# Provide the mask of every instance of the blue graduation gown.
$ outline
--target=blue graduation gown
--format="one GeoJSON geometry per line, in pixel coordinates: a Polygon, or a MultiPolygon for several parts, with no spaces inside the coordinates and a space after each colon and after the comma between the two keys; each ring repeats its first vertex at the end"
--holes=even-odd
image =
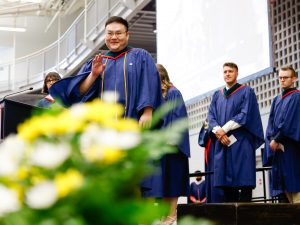
{"type": "Polygon", "coordinates": [[[214,185],[217,187],[240,187],[245,186],[256,187],[256,169],[255,150],[264,143],[262,124],[256,97],[253,89],[248,86],[241,86],[229,96],[225,97],[222,90],[214,92],[208,115],[209,126],[211,130],[216,126],[224,126],[230,119],[241,125],[240,128],[230,131],[227,136],[233,135],[236,137],[237,141],[229,147],[222,145],[216,138],[212,139],[212,146],[214,149],[214,185]]]}
{"type": "Polygon", "coordinates": [[[272,167],[272,189],[290,192],[300,192],[300,120],[300,116],[299,112],[300,106],[300,92],[297,90],[288,92],[285,96],[276,96],[273,100],[266,132],[266,150],[264,156],[264,164],[269,163],[272,167]],[[274,139],[284,145],[284,152],[280,151],[272,152],[269,147],[269,142],[274,139]]]}
{"type": "Polygon", "coordinates": [[[205,172],[212,172],[212,174],[208,174],[205,176],[206,188],[206,202],[209,203],[220,203],[224,202],[224,191],[220,188],[214,186],[214,157],[215,141],[212,141],[212,139],[216,139],[213,134],[211,130],[207,129],[205,132],[201,127],[201,129],[199,133],[198,142],[199,146],[204,147],[205,149],[204,157],[205,159],[205,172]]]}
{"type": "Polygon", "coordinates": [[[59,81],[54,84],[49,91],[52,96],[61,100],[65,106],[69,106],[75,103],[85,102],[90,101],[96,98],[101,98],[101,94],[106,91],[110,91],[117,92],[119,97],[118,102],[126,107],[125,112],[125,117],[127,117],[139,119],[142,114],[145,107],[151,107],[155,109],[162,104],[162,96],[160,78],[153,59],[147,51],[137,48],[133,48],[121,53],[118,57],[105,56],[103,62],[106,66],[104,72],[104,79],[101,74],[88,91],[84,95],[80,95],[79,88],[80,84],[90,73],[92,65],[92,60],[88,61],[81,69],[78,75],[66,78],[59,81]],[[102,91],[102,83],[104,87],[102,91]]]}
{"type": "Polygon", "coordinates": [[[201,201],[206,198],[206,184],[205,180],[197,184],[196,182],[192,182],[190,188],[190,196],[194,197],[196,200],[201,201]]]}
{"type": "MultiPolygon", "coordinates": [[[[185,105],[183,98],[180,92],[177,88],[173,87],[171,87],[168,91],[166,95],[165,100],[167,102],[173,102],[177,101],[177,103],[176,107],[173,107],[173,109],[165,115],[164,120],[163,126],[165,127],[173,125],[172,124],[172,123],[179,119],[187,119],[188,117],[187,111],[185,105]]],[[[189,133],[187,129],[183,134],[182,139],[178,146],[179,150],[183,153],[188,157],[190,157],[190,152],[189,133]]]]}
{"type": "MultiPolygon", "coordinates": [[[[152,175],[145,180],[142,184],[142,193],[144,197],[171,197],[188,196],[189,188],[189,178],[188,157],[190,156],[190,152],[189,137],[188,130],[186,130],[183,135],[182,139],[178,147],[178,153],[164,155],[160,161],[160,165],[157,166],[157,171],[152,175]]],[[[168,91],[164,101],[172,101],[176,100],[178,104],[169,112],[164,116],[163,123],[163,127],[171,126],[173,122],[179,119],[183,118],[187,118],[187,111],[184,102],[183,98],[179,90],[172,86],[168,91]]]]}
{"type": "Polygon", "coordinates": [[[220,203],[224,202],[224,193],[223,189],[220,188],[215,186],[215,178],[214,167],[215,163],[214,158],[215,147],[216,141],[213,141],[214,137],[211,137],[210,139],[211,141],[210,146],[206,146],[210,149],[205,150],[207,151],[208,150],[207,160],[205,166],[205,171],[208,172],[213,172],[213,174],[208,175],[205,177],[206,181],[206,202],[209,203],[220,203]]]}
{"type": "MultiPolygon", "coordinates": [[[[273,133],[273,125],[271,121],[275,120],[274,119],[274,102],[273,100],[271,107],[269,116],[268,125],[266,131],[265,144],[262,158],[262,162],[263,166],[272,166],[273,163],[274,153],[270,148],[269,143],[270,145],[270,140],[269,141],[268,137],[270,138],[270,134],[273,133]]],[[[284,193],[284,190],[282,188],[282,187],[273,187],[273,180],[272,171],[269,171],[269,188],[271,197],[275,197],[283,193],[284,193]]]]}

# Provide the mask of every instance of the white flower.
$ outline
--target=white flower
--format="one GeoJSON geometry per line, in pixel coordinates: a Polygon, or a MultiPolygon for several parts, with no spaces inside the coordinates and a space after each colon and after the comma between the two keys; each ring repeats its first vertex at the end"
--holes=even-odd
{"type": "Polygon", "coordinates": [[[126,149],[131,148],[135,146],[140,143],[141,139],[140,134],[137,132],[119,132],[115,130],[111,129],[102,129],[97,126],[97,125],[94,124],[89,126],[81,136],[80,139],[80,145],[82,150],[88,149],[93,146],[102,146],[118,148],[122,149],[126,149]]]}
{"type": "Polygon", "coordinates": [[[33,187],[29,189],[26,193],[26,203],[29,207],[37,209],[42,209],[50,207],[56,202],[57,198],[57,191],[56,187],[54,183],[50,181],[45,181],[41,183],[40,183],[33,187]]]}
{"type": "Polygon", "coordinates": [[[122,149],[128,149],[133,147],[140,143],[141,139],[139,133],[135,132],[117,132],[116,130],[108,129],[104,129],[106,130],[102,130],[101,134],[99,135],[98,140],[101,144],[105,146],[109,146],[122,149]]]}
{"type": "Polygon", "coordinates": [[[1,152],[0,155],[0,176],[6,176],[15,175],[17,173],[19,166],[18,162],[14,160],[13,159],[9,154],[1,152]]]}
{"type": "Polygon", "coordinates": [[[118,101],[117,100],[119,99],[119,94],[117,92],[113,91],[105,91],[103,94],[103,101],[110,103],[114,103],[118,101]]]}
{"type": "Polygon", "coordinates": [[[120,133],[119,133],[117,138],[118,142],[118,146],[123,149],[128,149],[133,147],[137,145],[141,142],[141,137],[139,133],[135,132],[122,132],[120,133]]]}
{"type": "Polygon", "coordinates": [[[119,142],[118,137],[118,132],[116,130],[110,129],[103,129],[99,135],[98,138],[98,143],[100,143],[105,146],[115,146],[117,147],[119,142]]]}
{"type": "Polygon", "coordinates": [[[20,207],[20,204],[17,195],[16,191],[9,189],[2,185],[0,185],[0,197],[1,201],[0,208],[0,216],[4,215],[4,214],[17,211],[20,207]]]}
{"type": "Polygon", "coordinates": [[[80,137],[80,140],[79,140],[81,151],[84,151],[88,149],[92,146],[99,145],[100,141],[99,142],[99,138],[101,135],[101,130],[97,125],[93,124],[90,124],[85,130],[80,137]]]}
{"type": "Polygon", "coordinates": [[[16,135],[9,135],[0,146],[0,176],[6,176],[16,174],[17,171],[19,167],[19,164],[23,158],[26,147],[26,143],[22,140],[16,135]]]}
{"type": "Polygon", "coordinates": [[[75,118],[80,118],[84,117],[84,116],[86,112],[86,108],[84,104],[77,104],[73,105],[70,109],[70,114],[75,118]]]}
{"type": "Polygon", "coordinates": [[[33,151],[30,157],[30,161],[33,165],[40,166],[46,168],[51,169],[55,168],[63,163],[69,156],[71,152],[71,149],[69,144],[65,143],[57,143],[37,142],[34,146],[34,147],[33,151]]]}
{"type": "Polygon", "coordinates": [[[0,151],[2,151],[9,152],[13,158],[17,160],[21,160],[23,156],[26,147],[26,143],[16,135],[11,135],[7,137],[1,145],[0,147],[0,151]]]}

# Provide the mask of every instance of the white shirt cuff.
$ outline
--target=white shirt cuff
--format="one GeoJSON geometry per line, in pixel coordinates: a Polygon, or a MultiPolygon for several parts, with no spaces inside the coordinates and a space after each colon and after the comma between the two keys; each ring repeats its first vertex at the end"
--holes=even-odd
{"type": "Polygon", "coordinates": [[[215,126],[212,131],[214,134],[218,131],[217,130],[221,128],[220,126],[215,126]]]}
{"type": "Polygon", "coordinates": [[[232,130],[234,130],[240,127],[241,127],[241,125],[232,120],[228,121],[222,128],[225,132],[226,133],[227,133],[232,130]]]}

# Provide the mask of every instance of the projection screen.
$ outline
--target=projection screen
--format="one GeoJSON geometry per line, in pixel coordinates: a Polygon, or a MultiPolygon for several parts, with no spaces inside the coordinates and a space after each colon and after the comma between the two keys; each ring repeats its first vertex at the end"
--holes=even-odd
{"type": "Polygon", "coordinates": [[[238,64],[239,68],[239,79],[259,74],[263,75],[272,71],[271,65],[272,57],[271,51],[268,9],[268,0],[188,0],[184,1],[180,0],[157,0],[157,62],[163,64],[168,71],[172,82],[182,93],[185,101],[220,87],[224,85],[222,70],[222,66],[224,62],[234,62],[238,64]]]}

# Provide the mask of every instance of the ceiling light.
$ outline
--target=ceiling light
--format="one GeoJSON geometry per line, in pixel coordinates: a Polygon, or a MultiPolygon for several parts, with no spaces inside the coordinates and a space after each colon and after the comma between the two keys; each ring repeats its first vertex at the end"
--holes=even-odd
{"type": "Polygon", "coordinates": [[[18,27],[8,27],[0,26],[0,31],[5,31],[20,32],[25,32],[26,30],[26,28],[18,27]]]}

